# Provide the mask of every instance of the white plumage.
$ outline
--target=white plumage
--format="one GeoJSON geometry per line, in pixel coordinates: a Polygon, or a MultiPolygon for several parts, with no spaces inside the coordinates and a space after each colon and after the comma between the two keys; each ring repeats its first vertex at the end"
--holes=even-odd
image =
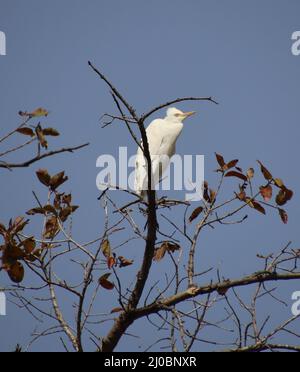
{"type": "MultiPolygon", "coordinates": [[[[183,129],[183,121],[194,114],[196,112],[183,112],[175,108],[168,108],[166,119],[157,119],[152,122],[146,130],[151,158],[152,164],[152,172],[153,176],[152,183],[152,190],[159,183],[164,173],[168,168],[171,158],[176,152],[176,142],[183,129]]],[[[145,197],[148,186],[148,175],[146,161],[142,151],[139,147],[136,159],[135,190],[138,195],[145,197]]]]}

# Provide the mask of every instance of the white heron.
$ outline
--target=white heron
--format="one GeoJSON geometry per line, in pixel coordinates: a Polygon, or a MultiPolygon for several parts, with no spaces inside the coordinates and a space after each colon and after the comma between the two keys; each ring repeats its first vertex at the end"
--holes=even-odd
{"type": "MultiPolygon", "coordinates": [[[[169,108],[167,111],[167,116],[163,119],[157,119],[152,122],[146,130],[151,158],[152,164],[152,173],[153,177],[152,182],[152,190],[160,181],[164,173],[167,169],[170,163],[172,157],[176,151],[176,143],[183,129],[183,123],[185,119],[195,114],[195,112],[183,112],[175,108],[169,108]]],[[[142,149],[139,147],[136,159],[135,180],[135,190],[137,194],[143,198],[145,197],[148,189],[148,172],[145,158],[142,149]]]]}

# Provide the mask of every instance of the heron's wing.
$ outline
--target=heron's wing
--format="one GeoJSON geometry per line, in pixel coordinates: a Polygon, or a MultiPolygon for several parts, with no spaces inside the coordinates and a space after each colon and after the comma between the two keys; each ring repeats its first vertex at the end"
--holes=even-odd
{"type": "MultiPolygon", "coordinates": [[[[163,119],[157,119],[152,122],[149,126],[146,131],[148,140],[150,153],[152,158],[152,168],[154,175],[157,173],[157,167],[155,159],[155,155],[161,154],[161,147],[163,140],[162,130],[163,119]]],[[[136,192],[141,196],[143,191],[148,189],[148,175],[146,162],[143,153],[139,147],[136,159],[135,187],[136,192]]],[[[154,177],[155,179],[158,177],[154,177]]]]}

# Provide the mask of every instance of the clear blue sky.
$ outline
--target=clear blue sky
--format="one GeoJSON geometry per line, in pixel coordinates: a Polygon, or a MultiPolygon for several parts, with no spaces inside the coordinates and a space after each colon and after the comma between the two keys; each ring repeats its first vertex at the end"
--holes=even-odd
{"type": "MultiPolygon", "coordinates": [[[[76,237],[83,242],[98,236],[102,224],[100,208],[96,201],[98,193],[95,186],[97,157],[105,153],[116,154],[119,146],[129,146],[132,155],[136,147],[121,124],[102,131],[98,125],[101,114],[115,110],[106,88],[88,68],[87,61],[91,60],[105,72],[136,107],[140,113],[170,98],[213,95],[220,103],[219,107],[207,104],[182,104],[179,108],[198,111],[198,115],[188,123],[178,146],[178,153],[202,154],[206,155],[206,173],[209,180],[214,181],[212,172],[215,168],[214,151],[221,153],[228,159],[239,157],[245,169],[260,159],[289,184],[296,192],[295,198],[289,208],[291,222],[285,227],[276,214],[269,213],[268,218],[250,212],[251,219],[242,226],[229,227],[206,233],[202,241],[200,270],[212,266],[221,266],[224,276],[239,276],[257,269],[256,253],[268,253],[281,248],[290,240],[299,246],[299,86],[300,58],[291,54],[291,34],[299,28],[300,4],[298,0],[229,1],[176,0],[170,1],[64,0],[40,1],[0,0],[0,30],[7,34],[7,57],[0,57],[0,135],[19,124],[18,110],[32,110],[40,106],[52,111],[47,121],[63,134],[52,146],[75,145],[90,141],[91,146],[81,152],[52,159],[27,170],[8,172],[0,171],[0,189],[1,221],[20,214],[34,206],[32,189],[43,195],[43,189],[38,185],[33,171],[41,166],[46,167],[53,173],[65,169],[71,180],[67,186],[81,207],[76,216],[76,237]]],[[[8,316],[0,319],[0,350],[11,350],[16,343],[26,344],[28,334],[35,326],[33,320],[10,304],[8,316]]],[[[51,337],[35,346],[34,350],[57,350],[58,346],[51,337]]],[[[295,283],[283,286],[282,296],[289,303],[292,291],[300,290],[300,284],[295,283]]],[[[120,345],[120,350],[135,349],[140,341],[126,339],[120,345]]],[[[289,309],[278,314],[278,320],[287,319],[291,314],[289,309]]],[[[155,267],[154,276],[163,275],[164,265],[155,267]]],[[[142,342],[142,346],[150,344],[152,340],[151,336],[142,342]]],[[[0,282],[6,284],[5,275],[1,272],[0,282]]],[[[109,311],[114,301],[106,299],[109,311]]],[[[140,257],[136,252],[127,252],[129,256],[140,257]]]]}

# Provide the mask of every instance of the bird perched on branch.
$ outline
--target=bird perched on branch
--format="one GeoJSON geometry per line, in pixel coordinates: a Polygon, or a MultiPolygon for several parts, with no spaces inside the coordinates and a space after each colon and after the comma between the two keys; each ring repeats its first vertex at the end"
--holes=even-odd
{"type": "MultiPolygon", "coordinates": [[[[148,141],[152,165],[152,190],[160,181],[164,173],[167,169],[170,163],[172,157],[176,151],[176,143],[183,129],[183,123],[185,119],[195,114],[195,112],[183,112],[175,108],[169,108],[167,111],[167,116],[163,119],[157,119],[152,122],[146,130],[148,141]]],[[[148,170],[147,163],[141,148],[139,148],[136,159],[135,188],[136,193],[143,198],[146,196],[148,188],[148,170]]]]}

